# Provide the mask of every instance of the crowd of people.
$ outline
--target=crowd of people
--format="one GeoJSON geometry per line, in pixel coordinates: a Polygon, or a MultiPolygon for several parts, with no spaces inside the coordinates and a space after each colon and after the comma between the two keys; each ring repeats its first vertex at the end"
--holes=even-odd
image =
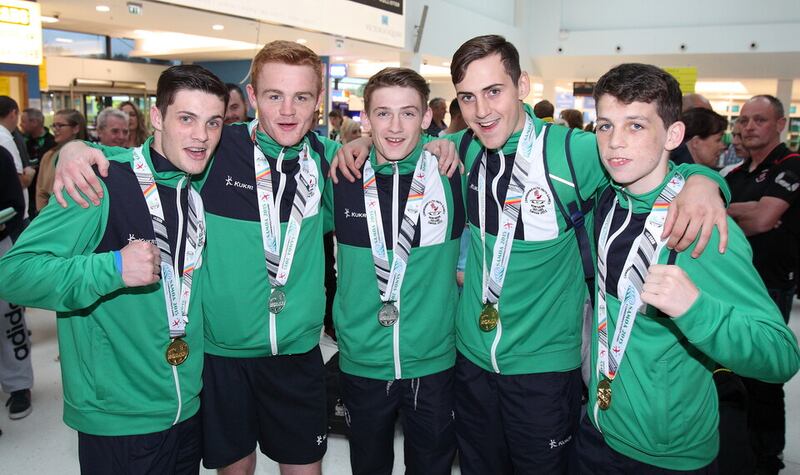
{"type": "Polygon", "coordinates": [[[401,415],[407,474],[449,474],[456,459],[463,474],[524,473],[697,473],[778,473],[785,432],[782,386],[800,367],[800,348],[787,323],[796,287],[800,158],[779,141],[787,119],[779,100],[758,95],[746,103],[736,124],[742,163],[723,177],[716,171],[724,126],[715,114],[686,108],[676,79],[655,66],[635,63],[618,65],[599,78],[594,91],[597,117],[594,131],[584,131],[572,112],[555,124],[553,104],[525,104],[531,85],[515,47],[500,35],[472,37],[455,52],[450,68],[457,99],[430,98],[428,82],[411,68],[385,68],[368,79],[360,124],[331,111],[333,139],[314,132],[323,91],[323,62],[312,50],[295,42],[272,41],[255,54],[245,92],[197,65],[173,65],[161,74],[149,119],[154,133],[142,142],[144,119],[133,103],[102,111],[97,118],[98,143],[85,142],[85,121],[71,110],[55,113],[51,151],[59,156],[55,172],[40,169],[56,160],[41,151],[39,184],[55,194],[27,224],[25,193],[34,175],[13,154],[18,108],[0,97],[0,169],[3,180],[0,208],[15,212],[0,227],[0,300],[8,337],[0,354],[0,377],[12,415],[30,412],[32,373],[17,356],[31,354],[22,305],[57,311],[66,424],[78,431],[79,462],[84,473],[197,473],[201,464],[222,474],[253,474],[257,449],[280,465],[281,474],[318,474],[327,447],[328,421],[324,366],[319,343],[327,310],[338,345],[341,387],[353,474],[391,474],[395,426],[401,415]],[[722,374],[748,398],[745,420],[730,418],[718,387],[722,374]],[[325,235],[335,234],[336,279],[326,283],[325,235]],[[247,102],[257,111],[257,119],[247,119],[247,102]]]}

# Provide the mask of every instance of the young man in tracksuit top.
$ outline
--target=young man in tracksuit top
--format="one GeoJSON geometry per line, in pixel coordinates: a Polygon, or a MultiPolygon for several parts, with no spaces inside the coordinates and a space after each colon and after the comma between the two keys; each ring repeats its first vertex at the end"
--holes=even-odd
{"type": "MultiPolygon", "coordinates": [[[[676,79],[652,65],[624,64],[614,68],[597,81],[594,93],[597,106],[597,140],[603,163],[614,181],[600,196],[597,207],[597,300],[592,341],[592,368],[587,415],[582,422],[577,445],[581,473],[716,473],[715,460],[719,446],[717,393],[711,374],[718,363],[740,374],[772,382],[785,382],[795,374],[800,364],[800,351],[793,333],[787,327],[752,264],[752,253],[742,230],[730,219],[728,251],[724,254],[709,250],[696,259],[667,249],[659,235],[664,224],[666,207],[683,185],[686,168],[669,162],[669,152],[681,143],[685,125],[678,121],[681,108],[681,93],[676,79]]],[[[710,241],[715,245],[720,239],[715,231],[710,241]]]]}
{"type": "Polygon", "coordinates": [[[371,77],[365,88],[365,123],[370,125],[374,144],[362,178],[354,183],[344,181],[333,187],[333,211],[338,247],[338,284],[333,313],[340,351],[341,386],[349,427],[350,458],[353,474],[392,474],[395,425],[398,413],[403,413],[406,472],[412,474],[450,474],[456,447],[453,414],[453,367],[455,360],[454,318],[459,295],[453,273],[458,258],[460,237],[465,218],[461,176],[440,176],[435,157],[423,150],[420,134],[432,117],[427,102],[430,88],[418,73],[406,68],[386,68],[371,77]]]}
{"type": "Polygon", "coordinates": [[[193,272],[201,266],[205,235],[202,199],[191,189],[191,175],[202,173],[220,138],[227,99],[225,84],[200,66],[177,66],[167,69],[159,79],[156,106],[150,111],[155,134],[142,147],[127,152],[129,163],[114,163],[101,183],[106,197],[98,207],[83,209],[71,201],[67,207],[48,206],[0,263],[0,295],[21,304],[56,310],[64,392],[64,422],[79,432],[79,457],[83,473],[198,473],[201,454],[200,390],[203,361],[203,323],[198,296],[204,280],[193,272]]]}
{"type": "MultiPolygon", "coordinates": [[[[468,172],[467,208],[471,242],[463,292],[456,323],[456,417],[461,466],[463,473],[557,473],[564,472],[578,420],[581,392],[580,362],[582,309],[588,292],[584,276],[592,261],[583,268],[581,259],[592,258],[592,249],[585,234],[583,244],[577,245],[576,234],[592,228],[591,214],[568,223],[565,217],[587,209],[586,204],[608,180],[599,163],[594,134],[576,131],[570,135],[565,127],[545,126],[522,101],[529,92],[529,78],[520,69],[518,51],[502,37],[491,35],[471,39],[458,49],[451,63],[451,73],[464,118],[475,133],[463,158],[468,172]]],[[[717,187],[706,183],[693,183],[681,196],[681,203],[720,203],[717,187]]],[[[461,134],[450,137],[458,144],[470,138],[461,134]]],[[[724,223],[724,210],[720,204],[717,215],[724,223]]],[[[712,224],[710,218],[702,224],[706,233],[712,224]]],[[[685,227],[677,226],[673,233],[680,237],[685,227]]],[[[688,231],[696,234],[695,224],[688,231]]]]}
{"type": "MultiPolygon", "coordinates": [[[[203,465],[226,474],[254,473],[256,460],[256,442],[263,453],[293,473],[319,473],[327,442],[327,420],[323,360],[318,346],[325,307],[324,280],[323,227],[331,228],[329,212],[321,206],[323,193],[329,193],[328,181],[329,163],[339,145],[312,132],[313,117],[322,95],[322,66],[320,58],[307,47],[288,41],[276,41],[266,44],[254,59],[247,91],[252,105],[258,110],[259,119],[248,124],[233,124],[224,128],[218,150],[204,174],[194,183],[204,201],[209,238],[201,277],[213,279],[214,285],[203,288],[202,310],[205,322],[205,360],[202,401],[204,436],[203,465]]],[[[85,155],[86,146],[70,144],[62,153],[60,162],[85,155]]],[[[127,159],[116,149],[102,149],[114,160],[127,159]]]]}

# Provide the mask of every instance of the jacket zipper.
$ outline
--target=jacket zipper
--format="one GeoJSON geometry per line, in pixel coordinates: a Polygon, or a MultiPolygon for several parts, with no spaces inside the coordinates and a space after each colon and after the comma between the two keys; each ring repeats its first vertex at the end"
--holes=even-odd
{"type": "MultiPolygon", "coordinates": [[[[397,240],[399,228],[398,224],[399,214],[399,173],[397,163],[392,163],[393,175],[392,208],[392,219],[391,226],[392,244],[393,254],[396,250],[397,246],[397,240]]],[[[398,318],[393,327],[393,354],[395,374],[395,379],[402,379],[400,355],[400,326],[401,322],[400,313],[400,304],[399,300],[396,304],[398,308],[398,318]]]]}

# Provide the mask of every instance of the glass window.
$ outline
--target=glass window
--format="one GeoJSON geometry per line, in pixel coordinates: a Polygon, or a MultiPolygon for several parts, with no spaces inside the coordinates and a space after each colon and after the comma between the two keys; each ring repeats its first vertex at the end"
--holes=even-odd
{"type": "Polygon", "coordinates": [[[105,43],[105,36],[75,32],[50,29],[43,29],[43,52],[45,56],[70,56],[81,57],[106,58],[105,43]]]}

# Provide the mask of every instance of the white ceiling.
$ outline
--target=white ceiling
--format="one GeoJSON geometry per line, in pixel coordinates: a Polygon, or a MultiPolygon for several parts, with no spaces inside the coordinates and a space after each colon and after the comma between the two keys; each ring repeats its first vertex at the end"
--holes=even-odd
{"type": "MultiPolygon", "coordinates": [[[[143,5],[143,13],[139,16],[128,14],[127,0],[41,0],[42,15],[59,16],[60,21],[45,27],[105,35],[138,39],[135,53],[148,57],[189,61],[250,59],[264,43],[277,39],[295,40],[302,38],[307,41],[306,45],[321,55],[331,56],[334,62],[354,63],[351,71],[359,70],[357,60],[367,60],[372,63],[400,63],[411,54],[401,49],[337,36],[239,18],[151,1],[134,0],[143,5]],[[169,32],[205,37],[200,41],[187,36],[188,44],[165,37],[157,37],[158,51],[144,49],[149,32],[169,32]],[[236,43],[225,45],[200,45],[216,38],[236,43]],[[99,4],[110,6],[111,12],[101,13],[94,9],[99,4]],[[224,25],[223,31],[211,30],[214,24],[224,25]]],[[[778,77],[788,77],[800,61],[800,53],[751,53],[745,54],[630,56],[552,56],[531,58],[533,79],[558,78],[557,86],[570,87],[572,81],[594,80],[614,64],[631,61],[649,62],[664,66],[697,66],[699,81],[740,81],[746,90],[745,95],[774,94],[778,77]]],[[[423,61],[440,68],[439,72],[423,73],[436,84],[449,82],[448,71],[440,66],[450,59],[423,55],[423,61]]],[[[800,102],[800,80],[794,80],[793,99],[800,102]]],[[[709,93],[711,100],[726,100],[732,97],[726,93],[709,93]]]]}

